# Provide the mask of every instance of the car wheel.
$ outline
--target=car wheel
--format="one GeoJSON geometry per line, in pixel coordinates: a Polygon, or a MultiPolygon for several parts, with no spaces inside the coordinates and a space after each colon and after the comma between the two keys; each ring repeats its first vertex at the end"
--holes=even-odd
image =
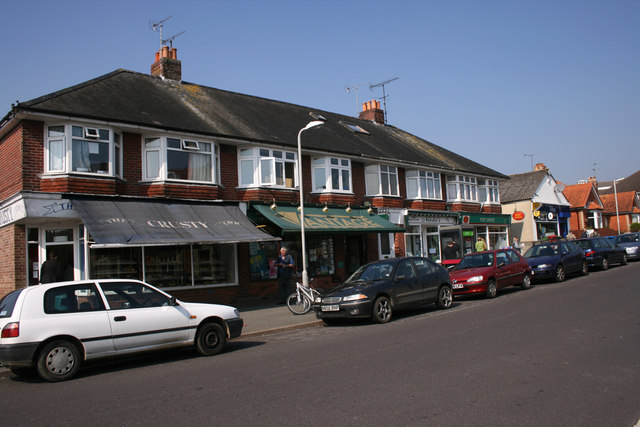
{"type": "Polygon", "coordinates": [[[372,321],[376,323],[384,323],[388,322],[391,318],[392,314],[392,309],[390,301],[387,297],[381,296],[376,299],[373,306],[372,321]]]}
{"type": "Polygon", "coordinates": [[[623,265],[627,265],[627,257],[626,252],[623,256],[623,259],[621,264],[623,265]]]}
{"type": "Polygon", "coordinates": [[[603,270],[607,270],[609,266],[608,263],[608,261],[606,257],[603,257],[602,261],[601,262],[601,269],[603,270]]]}
{"type": "Polygon", "coordinates": [[[581,273],[583,276],[588,274],[589,273],[588,266],[587,262],[584,260],[583,259],[582,264],[581,273]]]}
{"type": "Polygon", "coordinates": [[[489,279],[488,283],[487,284],[486,298],[495,298],[497,294],[497,285],[495,279],[489,279]]]}
{"type": "Polygon", "coordinates": [[[206,323],[199,328],[195,338],[196,348],[199,353],[204,356],[210,356],[218,354],[222,351],[226,342],[226,334],[222,327],[216,323],[206,323]]]}
{"type": "Polygon", "coordinates": [[[555,276],[554,280],[557,282],[561,282],[565,280],[566,278],[566,274],[563,266],[559,264],[557,267],[555,276]]]}
{"type": "Polygon", "coordinates": [[[38,354],[36,369],[39,376],[44,379],[51,382],[56,382],[71,379],[78,371],[80,364],[80,353],[77,347],[71,342],[67,340],[55,340],[45,345],[38,354]]]}
{"type": "Polygon", "coordinates": [[[525,290],[531,288],[531,279],[530,275],[526,274],[522,282],[521,287],[521,288],[525,290]]]}
{"type": "Polygon", "coordinates": [[[438,296],[436,302],[437,307],[441,309],[447,309],[451,307],[453,302],[453,292],[451,287],[447,285],[440,287],[438,292],[438,296]]]}

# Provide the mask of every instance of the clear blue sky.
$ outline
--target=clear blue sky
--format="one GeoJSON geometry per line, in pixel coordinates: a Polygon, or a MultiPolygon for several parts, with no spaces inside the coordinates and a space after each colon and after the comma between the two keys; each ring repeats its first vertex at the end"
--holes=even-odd
{"type": "Polygon", "coordinates": [[[0,69],[0,117],[9,112],[12,101],[25,101],[122,68],[147,73],[160,45],[160,34],[149,29],[149,21],[173,16],[164,26],[164,37],[187,31],[174,40],[185,81],[356,116],[356,92],[346,93],[345,87],[359,85],[360,102],[383,96],[381,89],[371,91],[368,84],[399,77],[386,87],[389,123],[508,175],[531,170],[531,159],[547,164],[555,178],[570,185],[595,173],[600,181],[627,176],[640,168],[640,0],[541,0],[305,1],[181,0],[134,1],[0,0],[0,32],[2,65],[0,69]]]}

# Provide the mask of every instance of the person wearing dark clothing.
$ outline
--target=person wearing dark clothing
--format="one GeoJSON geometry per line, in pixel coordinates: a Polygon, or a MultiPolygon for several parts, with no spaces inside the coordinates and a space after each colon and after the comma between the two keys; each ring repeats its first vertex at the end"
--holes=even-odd
{"type": "Polygon", "coordinates": [[[40,283],[50,283],[57,282],[59,277],[61,273],[61,267],[54,252],[49,252],[49,259],[44,262],[41,267],[40,278],[40,283]]]}
{"type": "Polygon", "coordinates": [[[460,258],[459,253],[459,245],[454,241],[452,240],[447,243],[447,246],[443,249],[444,258],[448,260],[451,259],[458,259],[460,258]]]}
{"type": "Polygon", "coordinates": [[[290,283],[294,268],[294,262],[292,256],[287,253],[287,249],[283,247],[280,251],[280,255],[274,264],[277,268],[278,278],[279,304],[284,304],[290,291],[290,283]]]}

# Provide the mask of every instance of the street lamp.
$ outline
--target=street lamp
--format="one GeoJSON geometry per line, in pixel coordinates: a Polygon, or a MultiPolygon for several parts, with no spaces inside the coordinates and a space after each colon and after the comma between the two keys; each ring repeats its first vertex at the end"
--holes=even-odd
{"type": "Polygon", "coordinates": [[[626,178],[623,177],[613,181],[614,187],[614,194],[616,210],[617,226],[618,235],[621,235],[620,231],[619,212],[618,205],[617,192],[616,183],[626,178]]]}
{"type": "Polygon", "coordinates": [[[302,273],[302,281],[303,286],[307,287],[309,286],[309,282],[307,270],[306,255],[305,235],[304,212],[303,181],[302,178],[302,163],[301,140],[301,133],[309,129],[323,124],[323,121],[318,120],[309,122],[306,126],[299,131],[297,139],[298,157],[298,177],[300,205],[300,221],[301,235],[302,257],[302,264],[303,268],[302,273]]]}

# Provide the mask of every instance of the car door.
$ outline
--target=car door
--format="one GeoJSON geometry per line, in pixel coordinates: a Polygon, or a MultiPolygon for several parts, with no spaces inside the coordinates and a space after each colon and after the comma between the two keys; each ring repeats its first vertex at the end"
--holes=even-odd
{"type": "Polygon", "coordinates": [[[575,251],[565,242],[560,242],[560,251],[562,259],[563,264],[566,272],[571,273],[575,272],[580,270],[581,266],[581,260],[579,254],[575,251]]]}
{"type": "Polygon", "coordinates": [[[188,337],[190,322],[189,313],[179,305],[172,305],[168,296],[140,282],[131,281],[99,282],[105,298],[109,306],[109,319],[113,336],[113,343],[117,352],[129,352],[144,349],[167,347],[185,343],[188,337]]]}
{"type": "Polygon", "coordinates": [[[414,258],[413,262],[418,272],[420,284],[422,289],[421,301],[430,302],[435,301],[440,283],[440,267],[425,258],[414,258]]]}
{"type": "Polygon", "coordinates": [[[495,263],[496,267],[496,274],[495,272],[497,288],[499,289],[506,286],[510,286],[513,282],[513,268],[506,252],[504,251],[497,251],[496,254],[496,259],[495,263]]]}
{"type": "Polygon", "coordinates": [[[392,287],[396,297],[396,303],[399,305],[407,305],[415,303],[421,299],[422,289],[417,272],[416,272],[410,259],[405,259],[398,262],[392,287]]]}
{"type": "Polygon", "coordinates": [[[523,283],[524,277],[527,273],[529,268],[527,262],[521,256],[517,254],[514,250],[508,249],[506,252],[511,262],[512,280],[511,284],[518,284],[523,283]]]}

